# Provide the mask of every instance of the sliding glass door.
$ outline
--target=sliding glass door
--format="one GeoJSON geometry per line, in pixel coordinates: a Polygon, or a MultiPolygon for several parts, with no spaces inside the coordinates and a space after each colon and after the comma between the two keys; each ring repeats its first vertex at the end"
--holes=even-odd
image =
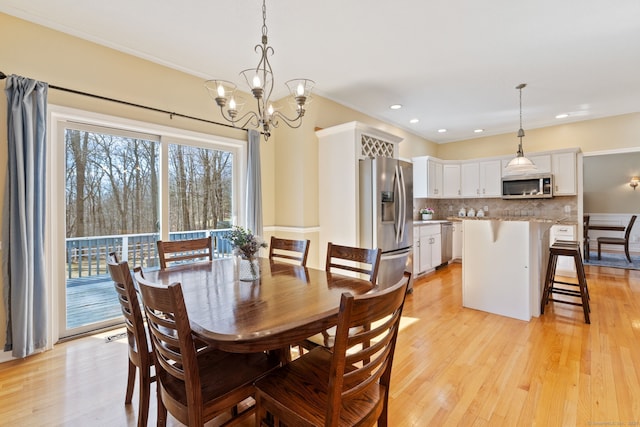
{"type": "Polygon", "coordinates": [[[225,256],[227,251],[220,237],[235,222],[238,208],[239,148],[229,144],[219,144],[163,136],[85,123],[62,121],[58,133],[64,140],[64,228],[64,263],[56,268],[64,269],[64,292],[59,292],[59,335],[63,337],[98,329],[123,322],[116,294],[106,266],[107,254],[113,252],[132,267],[141,266],[146,269],[158,268],[156,241],[160,239],[180,239],[213,236],[216,256],[225,256]]]}

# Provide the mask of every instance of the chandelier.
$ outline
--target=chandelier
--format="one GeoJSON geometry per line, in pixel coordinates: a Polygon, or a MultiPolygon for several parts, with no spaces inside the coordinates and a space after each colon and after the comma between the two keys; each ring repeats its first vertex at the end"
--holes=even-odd
{"type": "Polygon", "coordinates": [[[302,119],[305,113],[305,105],[310,99],[310,93],[315,83],[311,80],[302,78],[290,80],[285,83],[289,90],[295,111],[295,117],[289,117],[274,109],[270,99],[272,94],[274,82],[272,69],[268,57],[274,53],[274,49],[268,44],[265,0],[263,0],[262,11],[263,22],[261,44],[256,45],[254,50],[260,53],[260,59],[256,67],[245,70],[240,73],[244,78],[248,87],[256,102],[256,110],[248,112],[240,116],[244,103],[242,97],[236,94],[236,85],[228,81],[217,79],[205,81],[205,85],[210,95],[219,107],[223,118],[231,123],[235,127],[242,127],[250,126],[261,128],[266,141],[270,136],[272,128],[276,128],[281,121],[293,128],[298,128],[302,123],[302,119]]]}
{"type": "Polygon", "coordinates": [[[510,161],[505,168],[507,172],[511,174],[516,173],[524,173],[538,170],[537,169],[536,165],[529,159],[524,156],[522,145],[522,139],[525,135],[522,125],[522,89],[526,87],[526,83],[522,83],[515,87],[519,90],[520,100],[520,127],[517,133],[517,137],[519,138],[518,150],[515,158],[510,161]]]}

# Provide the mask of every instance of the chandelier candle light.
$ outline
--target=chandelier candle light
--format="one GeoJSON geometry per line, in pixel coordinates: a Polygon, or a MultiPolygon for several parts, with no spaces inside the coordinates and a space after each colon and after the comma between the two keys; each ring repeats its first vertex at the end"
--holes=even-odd
{"type": "Polygon", "coordinates": [[[285,83],[295,104],[296,117],[288,117],[274,109],[270,99],[272,94],[274,81],[272,69],[268,57],[274,53],[274,49],[268,44],[265,0],[263,0],[262,13],[263,22],[261,43],[255,46],[254,50],[261,53],[260,60],[255,68],[245,70],[240,73],[244,78],[250,91],[257,103],[257,111],[250,111],[239,118],[243,105],[241,97],[236,94],[236,85],[228,81],[217,79],[205,81],[205,86],[216,103],[220,108],[223,118],[234,125],[243,128],[248,125],[261,129],[266,142],[271,134],[271,128],[277,128],[280,120],[292,128],[298,128],[302,123],[302,119],[305,113],[305,105],[310,99],[311,91],[315,83],[311,80],[303,78],[290,80],[285,83]]]}
{"type": "Polygon", "coordinates": [[[525,135],[522,125],[522,89],[526,87],[526,83],[522,83],[515,87],[519,90],[520,100],[520,127],[516,136],[519,138],[518,150],[515,158],[510,161],[505,168],[508,174],[526,173],[538,170],[537,169],[536,165],[529,159],[524,156],[522,144],[522,139],[525,135]]]}

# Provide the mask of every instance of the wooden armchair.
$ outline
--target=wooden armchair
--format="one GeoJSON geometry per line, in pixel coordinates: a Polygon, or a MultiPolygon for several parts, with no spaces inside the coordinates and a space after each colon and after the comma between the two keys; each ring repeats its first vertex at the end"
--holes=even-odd
{"type": "Polygon", "coordinates": [[[206,258],[210,261],[213,259],[211,240],[211,237],[185,240],[167,241],[157,240],[157,246],[161,269],[166,269],[169,263],[187,261],[191,261],[206,258]]]}
{"type": "Polygon", "coordinates": [[[278,238],[272,236],[271,238],[269,250],[269,259],[283,260],[288,261],[292,260],[300,263],[301,267],[306,265],[310,243],[310,240],[294,240],[278,238]]]}
{"type": "Polygon", "coordinates": [[[254,406],[249,398],[254,396],[254,382],[280,364],[263,352],[255,353],[232,354],[209,348],[197,351],[192,333],[180,283],[174,283],[167,287],[149,282],[142,275],[139,266],[135,271],[135,278],[138,283],[147,319],[147,326],[156,358],[158,421],[158,425],[165,426],[167,411],[180,422],[191,427],[203,426],[205,422],[228,412],[232,415],[232,422],[238,422],[253,413],[254,406]]]}
{"type": "Polygon", "coordinates": [[[629,238],[631,230],[635,222],[637,215],[632,215],[628,224],[625,230],[624,237],[597,237],[598,249],[598,259],[601,259],[601,245],[605,244],[610,245],[619,245],[623,246],[626,257],[629,262],[632,262],[629,252],[629,238]]]}
{"type": "Polygon", "coordinates": [[[368,426],[372,425],[387,426],[389,387],[395,346],[410,273],[406,273],[400,282],[384,290],[355,297],[349,293],[342,294],[336,334],[335,345],[332,350],[320,346],[269,374],[256,382],[256,425],[319,426],[368,426]],[[364,342],[370,342],[370,346],[363,346],[364,342]]]}
{"type": "Polygon", "coordinates": [[[110,253],[107,260],[108,269],[116,290],[124,319],[127,332],[128,345],[128,378],[125,399],[126,404],[131,403],[135,384],[136,370],[139,375],[139,397],[138,427],[147,425],[150,396],[150,384],[155,381],[155,376],[151,376],[151,368],[154,364],[152,348],[147,335],[136,289],[127,262],[119,262],[115,253],[110,253]]]}

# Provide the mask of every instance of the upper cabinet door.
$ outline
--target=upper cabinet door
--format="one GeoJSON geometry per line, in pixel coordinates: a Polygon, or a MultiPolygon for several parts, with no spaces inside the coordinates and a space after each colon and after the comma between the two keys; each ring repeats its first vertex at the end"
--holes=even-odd
{"type": "Polygon", "coordinates": [[[577,195],[576,174],[576,152],[567,152],[565,153],[555,153],[551,155],[553,176],[554,182],[554,195],[562,196],[563,195],[577,195]]]}
{"type": "Polygon", "coordinates": [[[455,198],[460,197],[461,193],[461,179],[460,164],[444,164],[443,167],[443,197],[451,198],[455,198]]]}
{"type": "Polygon", "coordinates": [[[499,160],[490,161],[480,162],[479,166],[480,196],[485,197],[501,197],[501,161],[499,160]]]}
{"type": "Polygon", "coordinates": [[[428,171],[428,197],[434,198],[438,198],[442,197],[443,179],[443,166],[441,162],[434,159],[429,159],[427,167],[428,171]]]}
{"type": "Polygon", "coordinates": [[[470,163],[463,163],[461,166],[461,174],[462,188],[461,195],[464,197],[480,197],[479,167],[479,163],[475,162],[470,163]]]}
{"type": "Polygon", "coordinates": [[[428,175],[427,166],[428,162],[427,157],[416,157],[412,159],[413,167],[413,198],[428,198],[428,188],[427,184],[428,180],[428,175]]]}

